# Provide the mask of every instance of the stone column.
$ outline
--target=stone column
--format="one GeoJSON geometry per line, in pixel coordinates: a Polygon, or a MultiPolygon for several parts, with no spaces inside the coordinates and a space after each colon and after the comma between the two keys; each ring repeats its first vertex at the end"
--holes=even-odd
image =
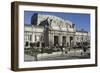
{"type": "Polygon", "coordinates": [[[59,35],[59,45],[62,46],[62,35],[59,35]]]}
{"type": "Polygon", "coordinates": [[[35,33],[32,33],[32,42],[35,42],[35,33]]]}

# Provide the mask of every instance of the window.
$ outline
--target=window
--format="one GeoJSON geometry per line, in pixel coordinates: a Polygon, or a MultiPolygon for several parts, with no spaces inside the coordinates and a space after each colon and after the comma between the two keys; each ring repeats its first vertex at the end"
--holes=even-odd
{"type": "Polygon", "coordinates": [[[35,41],[37,41],[36,38],[36,34],[35,37],[35,41]]]}
{"type": "Polygon", "coordinates": [[[77,36],[77,41],[79,39],[77,36]]]}
{"type": "Polygon", "coordinates": [[[43,41],[43,36],[40,36],[40,41],[43,41]]]}
{"type": "Polygon", "coordinates": [[[28,34],[28,40],[30,40],[30,36],[28,34]]]}
{"type": "Polygon", "coordinates": [[[67,43],[66,42],[66,36],[63,36],[62,39],[63,44],[67,43]]]}
{"type": "Polygon", "coordinates": [[[32,41],[32,35],[30,35],[30,41],[32,41]]]}
{"type": "Polygon", "coordinates": [[[72,28],[71,24],[70,27],[71,28],[72,28]]]}
{"type": "Polygon", "coordinates": [[[28,46],[30,44],[27,42],[26,41],[25,46],[28,46]]]}

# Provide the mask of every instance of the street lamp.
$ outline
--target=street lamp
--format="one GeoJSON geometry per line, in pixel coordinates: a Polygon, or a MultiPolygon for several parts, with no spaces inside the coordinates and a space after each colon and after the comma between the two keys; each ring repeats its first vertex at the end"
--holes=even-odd
{"type": "Polygon", "coordinates": [[[83,35],[84,29],[81,29],[82,35],[82,43],[81,41],[82,50],[84,50],[84,48],[83,45],[84,47],[83,42],[83,35]]]}

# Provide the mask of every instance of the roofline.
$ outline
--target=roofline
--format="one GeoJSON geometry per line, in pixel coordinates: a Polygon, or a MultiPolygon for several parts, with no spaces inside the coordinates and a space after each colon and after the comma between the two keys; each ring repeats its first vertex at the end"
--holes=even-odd
{"type": "Polygon", "coordinates": [[[88,33],[88,31],[84,31],[76,30],[76,32],[81,32],[88,33]]]}

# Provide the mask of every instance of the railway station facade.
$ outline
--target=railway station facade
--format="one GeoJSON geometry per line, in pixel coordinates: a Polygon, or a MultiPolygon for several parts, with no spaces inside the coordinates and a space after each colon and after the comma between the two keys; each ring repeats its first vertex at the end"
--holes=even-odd
{"type": "Polygon", "coordinates": [[[80,30],[80,31],[76,29],[76,24],[73,24],[71,21],[62,19],[62,18],[52,15],[36,14],[38,13],[34,14],[33,15],[31,18],[31,24],[25,24],[24,27],[24,41],[25,45],[28,44],[33,43],[37,43],[37,47],[49,47],[60,46],[64,46],[69,47],[77,45],[78,42],[90,42],[90,32],[84,31],[85,30],[80,30]]]}

